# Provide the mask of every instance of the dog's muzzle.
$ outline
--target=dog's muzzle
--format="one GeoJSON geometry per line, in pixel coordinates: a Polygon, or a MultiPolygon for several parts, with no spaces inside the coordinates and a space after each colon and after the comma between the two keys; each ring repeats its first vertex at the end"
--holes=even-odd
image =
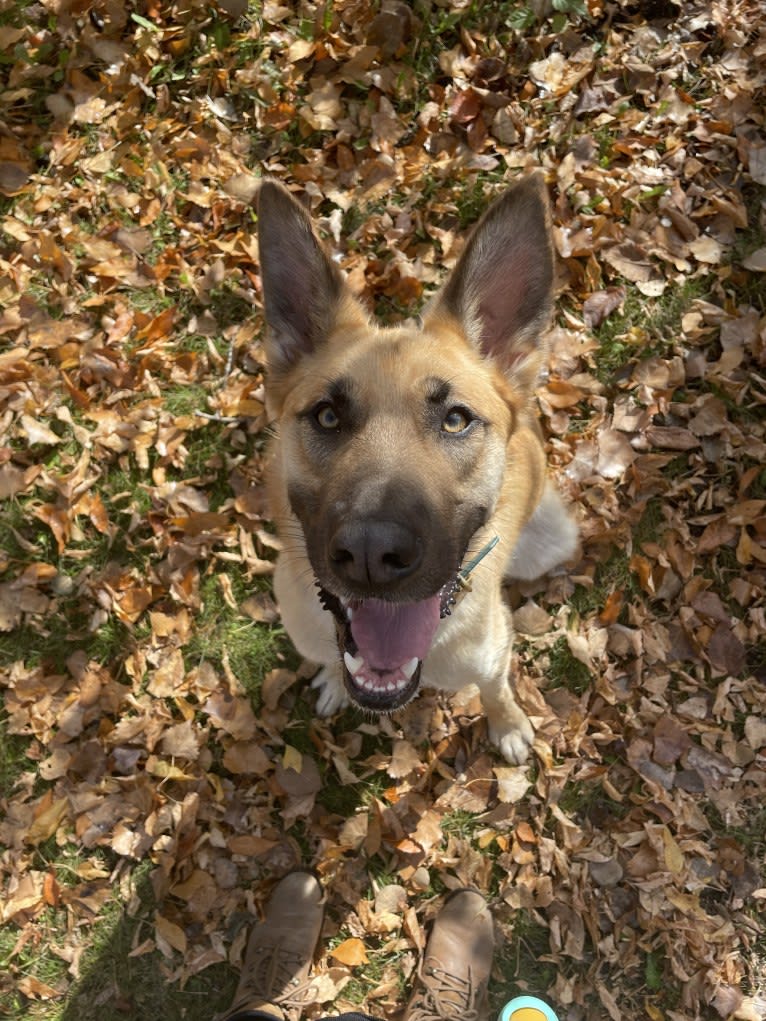
{"type": "Polygon", "coordinates": [[[440,620],[450,615],[461,597],[470,589],[469,575],[499,541],[497,536],[463,567],[432,597],[412,602],[393,602],[376,598],[360,599],[340,599],[317,582],[320,601],[325,609],[334,615],[338,644],[343,662],[344,684],[351,700],[362,707],[377,712],[391,712],[407,704],[418,691],[423,661],[431,648],[440,620]]]}

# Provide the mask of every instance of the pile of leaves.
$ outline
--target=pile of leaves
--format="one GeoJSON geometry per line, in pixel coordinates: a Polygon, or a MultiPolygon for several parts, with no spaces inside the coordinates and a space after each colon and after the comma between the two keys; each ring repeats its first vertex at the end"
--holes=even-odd
{"type": "Polygon", "coordinates": [[[234,986],[249,926],[275,879],[297,864],[314,866],[328,886],[328,909],[311,1016],[360,1004],[384,1018],[395,1016],[445,890],[473,884],[492,902],[499,939],[491,991],[495,1008],[521,989],[548,996],[563,1020],[649,1017],[650,1021],[766,1017],[766,943],[758,910],[766,897],[766,514],[766,204],[766,20],[758,0],[482,4],[456,0],[310,2],[3,0],[0,156],[0,956],[0,1013],[15,1018],[211,1017],[234,986]],[[263,404],[262,318],[253,198],[261,175],[274,175],[304,197],[355,289],[390,323],[418,306],[455,262],[470,224],[511,179],[541,166],[551,187],[560,296],[539,403],[554,471],[582,526],[582,558],[568,573],[509,590],[519,635],[514,666],[520,698],[537,727],[533,763],[511,768],[490,747],[476,694],[426,693],[395,719],[315,718],[310,665],[299,662],[282,631],[268,584],[276,549],[261,481],[269,428],[263,404]]]}

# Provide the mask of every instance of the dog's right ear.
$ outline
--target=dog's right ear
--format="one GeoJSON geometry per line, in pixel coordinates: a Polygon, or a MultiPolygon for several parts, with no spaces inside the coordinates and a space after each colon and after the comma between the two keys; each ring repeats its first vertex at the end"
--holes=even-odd
{"type": "Polygon", "coordinates": [[[336,318],[338,304],[347,290],[341,272],[329,258],[315,234],[308,214],[283,185],[272,179],[265,179],[260,187],[257,202],[259,251],[267,332],[266,347],[270,368],[278,372],[287,370],[304,355],[312,352],[329,333],[336,318]]]}

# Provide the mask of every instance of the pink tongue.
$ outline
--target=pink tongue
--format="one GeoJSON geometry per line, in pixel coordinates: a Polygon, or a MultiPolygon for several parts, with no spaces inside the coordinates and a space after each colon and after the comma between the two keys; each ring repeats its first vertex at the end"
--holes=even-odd
{"type": "Polygon", "coordinates": [[[366,600],[353,606],[351,632],[360,654],[368,665],[378,670],[394,670],[413,658],[424,659],[429,650],[440,620],[440,596],[436,596],[416,603],[391,603],[374,599],[366,600]]]}

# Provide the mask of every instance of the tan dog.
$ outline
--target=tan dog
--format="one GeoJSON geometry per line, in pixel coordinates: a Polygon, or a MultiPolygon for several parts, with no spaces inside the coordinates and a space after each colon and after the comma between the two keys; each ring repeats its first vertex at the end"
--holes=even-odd
{"type": "Polygon", "coordinates": [[[268,409],[278,427],[269,474],[272,508],[284,545],[275,574],[275,590],[285,626],[300,654],[324,666],[313,684],[320,689],[318,711],[329,715],[350,701],[375,712],[391,712],[410,701],[422,685],[455,691],[472,682],[479,686],[491,737],[509,762],[523,762],[533,737],[532,726],[516,702],[509,681],[512,636],[511,615],[500,592],[504,577],[535,578],[569,558],[577,547],[577,530],[547,476],[545,457],[531,397],[543,357],[539,338],[550,314],[553,261],[547,197],[542,177],[534,174],[511,189],[489,209],[476,228],[449,280],[424,312],[421,323],[384,328],[372,322],[317,239],[307,214],[282,186],[268,179],[261,187],[258,207],[260,259],[268,334],[268,409]],[[484,551],[463,599],[461,570],[484,551]]]}

